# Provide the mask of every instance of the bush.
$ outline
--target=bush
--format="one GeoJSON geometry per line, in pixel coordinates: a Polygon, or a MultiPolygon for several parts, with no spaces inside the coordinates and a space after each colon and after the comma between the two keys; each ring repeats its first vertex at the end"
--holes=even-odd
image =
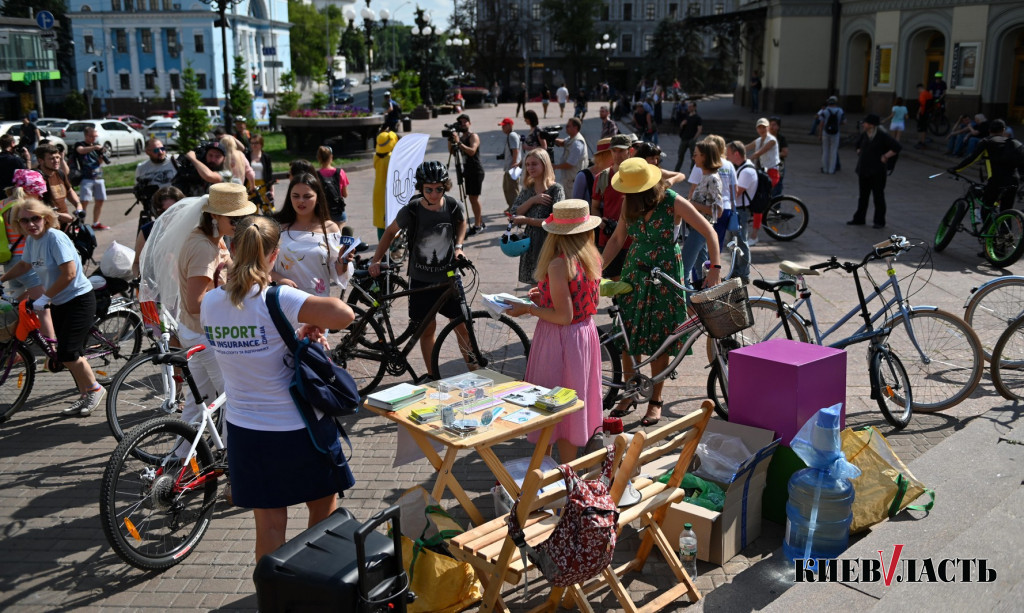
{"type": "Polygon", "coordinates": [[[391,91],[393,99],[402,107],[403,111],[407,112],[422,104],[422,99],[419,86],[419,76],[415,71],[409,70],[399,71],[393,78],[391,91]]]}
{"type": "Polygon", "coordinates": [[[315,92],[312,96],[312,100],[310,106],[313,109],[322,109],[327,107],[330,101],[329,95],[325,92],[315,92]]]}

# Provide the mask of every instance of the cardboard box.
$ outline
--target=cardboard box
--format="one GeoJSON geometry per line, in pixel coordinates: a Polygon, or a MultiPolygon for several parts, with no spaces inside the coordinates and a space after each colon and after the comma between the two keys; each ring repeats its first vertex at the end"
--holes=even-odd
{"type": "MultiPolygon", "coordinates": [[[[707,431],[741,438],[748,448],[756,450],[743,466],[731,484],[719,484],[725,492],[726,499],[722,512],[716,512],[685,502],[676,503],[670,507],[663,525],[663,530],[669,542],[676,547],[684,523],[691,523],[698,539],[698,559],[720,565],[725,563],[757,538],[761,531],[761,500],[770,458],[780,442],[771,431],[714,419],[708,422],[707,431]]],[[[642,472],[646,474],[658,474],[655,467],[645,465],[642,472]]]]}
{"type": "Polygon", "coordinates": [[[798,431],[818,410],[841,403],[840,430],[845,426],[847,357],[844,350],[782,339],[775,339],[734,350],[729,354],[729,419],[731,423],[743,424],[774,431],[782,440],[782,444],[788,446],[798,431]]]}

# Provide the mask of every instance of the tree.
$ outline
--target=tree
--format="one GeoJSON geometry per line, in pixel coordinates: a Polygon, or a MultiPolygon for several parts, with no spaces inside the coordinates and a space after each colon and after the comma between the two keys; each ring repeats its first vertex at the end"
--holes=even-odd
{"type": "Polygon", "coordinates": [[[252,123],[251,128],[255,128],[255,121],[252,116],[253,97],[249,89],[250,78],[242,56],[234,56],[233,83],[229,95],[230,104],[235,118],[244,117],[247,124],[252,123]]]}
{"type": "Polygon", "coordinates": [[[291,57],[292,67],[297,77],[308,78],[320,83],[325,81],[328,67],[326,58],[329,52],[332,57],[338,47],[346,24],[340,9],[336,6],[330,5],[323,11],[317,11],[312,4],[305,4],[300,0],[289,0],[288,5],[289,10],[288,17],[293,26],[293,32],[297,34],[291,38],[291,57]]]}
{"type": "Polygon", "coordinates": [[[574,88],[583,85],[579,75],[584,66],[585,59],[593,53],[592,47],[598,36],[594,26],[595,16],[599,15],[604,4],[604,0],[576,0],[569,2],[562,0],[542,0],[541,5],[547,21],[547,27],[555,40],[561,47],[565,55],[566,65],[572,69],[574,88]]]}
{"type": "MultiPolygon", "coordinates": [[[[506,3],[501,0],[481,0],[481,11],[478,15],[475,32],[476,62],[477,75],[484,83],[497,82],[511,84],[520,82],[524,77],[519,67],[524,60],[522,48],[526,28],[519,11],[509,12],[506,3]]],[[[459,0],[456,11],[462,11],[465,4],[476,6],[474,0],[459,0]]]]}
{"type": "Polygon", "coordinates": [[[285,92],[279,95],[275,103],[274,112],[275,116],[286,115],[290,112],[297,109],[301,95],[296,89],[296,78],[294,72],[290,71],[282,73],[280,80],[281,86],[285,92]]]}
{"type": "Polygon", "coordinates": [[[178,134],[178,146],[180,151],[186,151],[193,150],[204,138],[209,129],[208,115],[200,108],[204,102],[197,87],[195,73],[190,60],[182,74],[182,91],[180,101],[180,110],[177,117],[179,121],[178,134]]]}
{"type": "Polygon", "coordinates": [[[392,79],[392,97],[404,110],[410,110],[422,104],[422,100],[419,88],[419,80],[415,72],[411,70],[403,70],[394,75],[392,79]]]}
{"type": "Polygon", "coordinates": [[[338,50],[339,54],[345,56],[347,61],[347,67],[350,72],[365,72],[366,59],[365,46],[365,42],[363,34],[355,28],[354,23],[350,22],[347,27],[343,30],[338,50]]]}
{"type": "Polygon", "coordinates": [[[677,77],[683,89],[692,92],[706,92],[709,66],[704,47],[705,33],[703,28],[693,26],[688,19],[681,23],[666,19],[659,23],[653,36],[651,49],[647,53],[647,64],[654,76],[662,83],[670,83],[677,77]]]}
{"type": "Polygon", "coordinates": [[[73,118],[86,118],[91,116],[84,97],[78,90],[72,90],[63,98],[63,112],[66,117],[73,118]]]}

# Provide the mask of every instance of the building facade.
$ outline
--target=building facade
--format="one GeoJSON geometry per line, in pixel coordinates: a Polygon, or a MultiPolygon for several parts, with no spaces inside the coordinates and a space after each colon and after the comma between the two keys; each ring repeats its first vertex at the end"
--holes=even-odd
{"type": "MultiPolygon", "coordinates": [[[[102,114],[144,113],[147,108],[171,108],[180,96],[183,70],[190,65],[196,74],[198,89],[207,104],[222,106],[226,98],[223,83],[221,27],[215,27],[218,15],[212,6],[195,0],[69,0],[69,11],[76,48],[76,73],[79,85],[93,105],[93,111],[102,114]]],[[[227,47],[229,72],[234,70],[234,56],[241,56],[251,76],[250,87],[255,94],[273,97],[280,91],[280,76],[291,69],[287,0],[243,0],[227,9],[227,47]]]]}
{"type": "Polygon", "coordinates": [[[38,109],[37,91],[34,86],[39,82],[59,83],[61,76],[56,57],[56,52],[42,35],[42,31],[33,19],[0,17],[0,119],[17,120],[30,109],[38,109]]]}

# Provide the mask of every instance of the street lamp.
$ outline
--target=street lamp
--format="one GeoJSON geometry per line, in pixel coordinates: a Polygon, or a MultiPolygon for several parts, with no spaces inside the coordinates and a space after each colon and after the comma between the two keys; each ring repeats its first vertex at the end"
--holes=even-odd
{"type": "MultiPolygon", "coordinates": [[[[369,108],[372,115],[374,109],[372,64],[373,62],[373,30],[376,26],[378,19],[377,13],[370,8],[371,0],[365,0],[367,6],[360,11],[364,21],[364,30],[367,52],[367,64],[366,69],[367,73],[369,108]]],[[[379,17],[382,29],[387,27],[387,23],[390,18],[390,13],[387,9],[383,9],[379,17]]],[[[350,23],[354,22],[355,16],[354,10],[349,6],[345,11],[345,17],[350,23]]]]}
{"type": "Polygon", "coordinates": [[[461,82],[461,75],[465,73],[464,68],[464,55],[461,48],[468,48],[470,42],[470,38],[462,38],[462,33],[460,28],[456,27],[449,33],[449,37],[445,41],[445,46],[449,48],[455,47],[458,52],[458,56],[460,64],[459,68],[460,80],[461,82]]]}
{"type": "Polygon", "coordinates": [[[602,37],[602,42],[595,43],[595,48],[599,53],[603,52],[604,58],[604,80],[607,85],[607,69],[610,57],[614,53],[617,48],[617,42],[609,42],[610,36],[607,32],[602,37]]]}
{"type": "Polygon", "coordinates": [[[232,120],[232,111],[229,98],[230,88],[230,77],[228,59],[228,49],[226,37],[227,27],[226,13],[228,6],[232,6],[240,4],[243,0],[199,0],[205,4],[215,7],[219,16],[218,20],[214,25],[219,25],[221,29],[222,57],[223,63],[222,67],[223,71],[223,86],[225,101],[224,114],[224,125],[226,130],[230,130],[233,125],[232,120]]]}
{"type": "Polygon", "coordinates": [[[421,95],[426,107],[430,108],[434,107],[431,92],[431,85],[429,76],[433,43],[438,32],[430,25],[431,17],[429,13],[417,8],[417,17],[414,21],[415,25],[411,28],[410,33],[415,41],[416,39],[423,52],[421,56],[423,63],[423,67],[420,73],[421,95]]]}

